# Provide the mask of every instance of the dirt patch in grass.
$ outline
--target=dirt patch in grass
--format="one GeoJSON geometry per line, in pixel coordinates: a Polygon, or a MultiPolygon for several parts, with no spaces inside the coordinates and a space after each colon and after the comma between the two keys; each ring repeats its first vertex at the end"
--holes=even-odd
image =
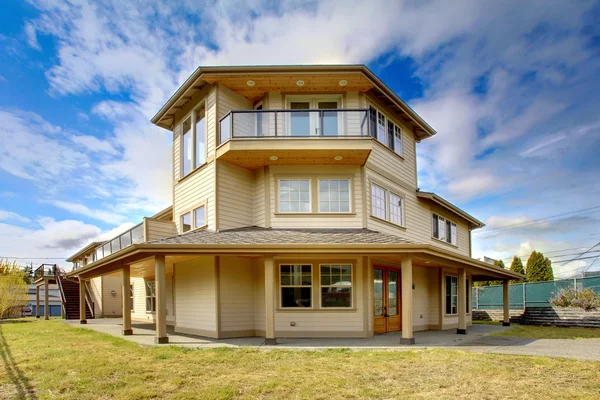
{"type": "Polygon", "coordinates": [[[5,361],[0,369],[0,389],[16,385],[15,376],[7,371],[17,368],[32,390],[23,392],[8,390],[3,392],[14,398],[67,399],[150,399],[154,398],[183,399],[271,398],[275,399],[390,398],[467,398],[478,399],[501,398],[596,398],[600,390],[600,363],[548,358],[482,354],[449,350],[420,350],[401,352],[369,351],[264,351],[224,348],[195,350],[176,347],[141,347],[125,340],[85,329],[75,328],[58,321],[33,321],[29,323],[0,324],[0,340],[3,351],[10,351],[10,361],[5,361]]]}
{"type": "Polygon", "coordinates": [[[594,328],[561,327],[534,326],[527,325],[516,325],[506,331],[493,333],[494,336],[505,336],[540,339],[600,339],[600,329],[594,328]]]}

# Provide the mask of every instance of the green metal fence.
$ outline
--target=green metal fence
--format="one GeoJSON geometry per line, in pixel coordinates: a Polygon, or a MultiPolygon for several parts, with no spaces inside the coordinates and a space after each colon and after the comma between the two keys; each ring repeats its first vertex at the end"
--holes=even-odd
{"type": "MultiPolygon", "coordinates": [[[[550,306],[550,300],[563,289],[574,288],[578,290],[592,288],[596,293],[600,293],[600,277],[586,277],[552,281],[527,283],[511,284],[509,287],[509,301],[511,309],[523,309],[526,307],[546,307],[550,306]]],[[[496,286],[472,287],[472,309],[501,309],[503,306],[503,289],[501,285],[496,286]]]]}

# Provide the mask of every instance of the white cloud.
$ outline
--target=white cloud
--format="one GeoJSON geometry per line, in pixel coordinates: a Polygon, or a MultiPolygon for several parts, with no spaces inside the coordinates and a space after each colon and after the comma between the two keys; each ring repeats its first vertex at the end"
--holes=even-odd
{"type": "Polygon", "coordinates": [[[82,146],[86,149],[92,152],[104,152],[113,155],[119,154],[117,151],[109,141],[101,140],[93,136],[79,135],[81,136],[72,136],[71,139],[73,142],[82,146]]]}
{"type": "Polygon", "coordinates": [[[93,219],[105,222],[111,224],[115,224],[123,222],[126,219],[122,215],[108,211],[97,209],[92,209],[82,204],[63,201],[58,200],[50,201],[50,203],[55,206],[71,212],[77,214],[83,215],[93,219]]]}
{"type": "Polygon", "coordinates": [[[3,210],[0,210],[0,221],[12,221],[24,223],[30,222],[30,219],[22,216],[16,213],[3,210]]]}

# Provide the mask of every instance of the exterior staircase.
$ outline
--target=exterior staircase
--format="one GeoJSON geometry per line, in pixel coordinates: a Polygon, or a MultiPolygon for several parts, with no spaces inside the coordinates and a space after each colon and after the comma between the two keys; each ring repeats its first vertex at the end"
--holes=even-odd
{"type": "MultiPolygon", "coordinates": [[[[79,286],[80,284],[78,280],[69,279],[64,277],[63,273],[57,273],[57,280],[60,290],[64,308],[66,319],[79,319],[80,315],[79,286]]],[[[86,293],[86,319],[93,319],[94,315],[89,305],[92,304],[89,300],[89,295],[86,293]]]]}

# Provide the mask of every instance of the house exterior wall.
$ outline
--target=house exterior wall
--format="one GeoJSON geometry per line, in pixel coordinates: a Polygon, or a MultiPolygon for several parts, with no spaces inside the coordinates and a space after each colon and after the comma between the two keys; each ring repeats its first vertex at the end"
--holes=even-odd
{"type": "MultiPolygon", "coordinates": [[[[146,311],[146,280],[153,280],[155,277],[131,277],[129,282],[133,285],[134,293],[134,308],[131,314],[132,321],[145,322],[155,322],[155,313],[153,312],[146,311]]],[[[175,323],[174,294],[175,287],[174,280],[172,275],[167,274],[165,278],[167,314],[167,323],[171,325],[175,323]]]]}
{"type": "Polygon", "coordinates": [[[94,303],[94,314],[99,317],[103,317],[102,302],[102,292],[103,294],[102,287],[103,277],[97,277],[89,280],[89,285],[91,298],[94,303]]]}
{"type": "Polygon", "coordinates": [[[122,284],[122,278],[119,276],[102,276],[102,317],[122,317],[122,292],[121,288],[122,284]]]}
{"type": "Polygon", "coordinates": [[[217,267],[214,256],[203,256],[179,263],[174,264],[175,276],[175,308],[177,312],[175,331],[209,337],[218,337],[218,297],[217,293],[218,283],[217,267]]]}
{"type": "Polygon", "coordinates": [[[255,318],[254,314],[255,310],[254,301],[255,292],[254,269],[252,259],[239,257],[220,257],[219,262],[219,317],[220,329],[219,338],[234,337],[255,336],[255,318]]]}

